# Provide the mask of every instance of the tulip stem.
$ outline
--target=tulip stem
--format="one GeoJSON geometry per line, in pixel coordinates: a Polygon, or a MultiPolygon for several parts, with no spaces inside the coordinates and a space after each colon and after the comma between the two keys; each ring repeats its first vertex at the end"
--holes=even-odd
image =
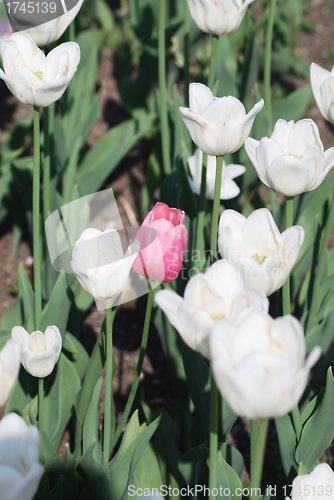
{"type": "Polygon", "coordinates": [[[306,335],[313,328],[315,316],[318,311],[319,299],[319,290],[323,276],[323,271],[326,260],[327,249],[332,228],[334,219],[334,189],[330,203],[330,209],[326,223],[324,234],[323,234],[320,245],[318,263],[316,269],[313,289],[309,312],[307,320],[306,335]]]}
{"type": "MultiPolygon", "coordinates": [[[[260,493],[262,474],[265,451],[268,430],[269,420],[267,419],[260,419],[256,421],[257,427],[257,432],[253,432],[251,435],[251,440],[254,439],[256,440],[256,452],[251,453],[251,464],[250,487],[250,498],[253,499],[260,498],[261,493],[260,493]]],[[[255,429],[255,423],[251,425],[251,429],[255,429]]],[[[251,443],[251,450],[253,448],[251,443]]]]}
{"type": "Polygon", "coordinates": [[[270,0],[269,12],[266,41],[265,52],[264,75],[264,97],[267,114],[268,126],[269,131],[269,135],[271,135],[273,125],[271,97],[271,67],[272,47],[273,31],[275,15],[276,0],[270,0]]]}
{"type": "Polygon", "coordinates": [[[219,35],[213,34],[212,37],[212,42],[211,55],[209,72],[208,79],[208,85],[209,89],[213,92],[213,90],[215,75],[217,56],[218,47],[219,39],[219,35]]]}
{"type": "Polygon", "coordinates": [[[111,434],[112,420],[112,413],[114,416],[114,404],[112,394],[113,363],[113,345],[112,332],[113,322],[116,310],[116,307],[110,308],[108,303],[111,299],[107,299],[106,320],[106,365],[105,388],[105,402],[103,426],[103,448],[102,465],[106,470],[108,466],[110,453],[111,434]]]}
{"type": "Polygon", "coordinates": [[[210,252],[213,263],[217,258],[217,247],[218,225],[219,218],[220,200],[220,195],[222,179],[223,167],[223,156],[218,156],[216,160],[216,170],[215,185],[214,198],[212,218],[211,237],[210,252]]]}
{"type": "Polygon", "coordinates": [[[190,16],[190,12],[188,7],[187,0],[184,0],[184,10],[185,8],[184,15],[184,105],[187,107],[189,104],[189,85],[190,81],[189,64],[189,34],[190,16]]]}
{"type": "Polygon", "coordinates": [[[43,107],[44,121],[43,119],[44,127],[44,138],[43,161],[43,206],[44,222],[50,213],[50,126],[51,116],[50,112],[49,107],[43,107]]]}
{"type": "Polygon", "coordinates": [[[34,106],[34,114],[33,118],[34,130],[34,158],[33,181],[33,250],[34,272],[34,288],[35,318],[35,329],[38,330],[42,312],[41,280],[40,257],[40,230],[39,226],[40,196],[40,130],[39,107],[34,106]]]}
{"type": "Polygon", "coordinates": [[[158,49],[159,84],[160,92],[160,100],[161,134],[162,146],[163,166],[165,175],[169,175],[171,172],[170,151],[169,144],[168,116],[167,105],[166,71],[165,64],[166,66],[165,39],[165,20],[166,0],[160,0],[159,15],[159,26],[158,49]]]}
{"type": "MultiPolygon", "coordinates": [[[[207,155],[203,153],[203,158],[201,178],[200,197],[199,210],[197,216],[196,239],[196,250],[201,254],[200,250],[203,246],[204,234],[204,227],[206,212],[206,187],[207,165],[207,155]]],[[[200,256],[201,258],[194,261],[194,268],[200,271],[204,264],[205,258],[205,254],[200,256]]]]}
{"type": "Polygon", "coordinates": [[[39,378],[38,393],[38,427],[40,432],[42,432],[44,428],[44,413],[43,408],[44,404],[44,378],[39,378]]]}
{"type": "MultiPolygon", "coordinates": [[[[290,288],[290,274],[286,280],[283,286],[282,293],[283,311],[283,315],[291,314],[290,288]]],[[[286,197],[286,229],[292,226],[293,222],[293,211],[294,197],[286,197]]]]}
{"type": "Polygon", "coordinates": [[[210,500],[214,500],[216,498],[213,494],[213,489],[217,487],[217,462],[218,440],[218,406],[219,396],[217,387],[213,377],[212,371],[211,369],[210,380],[210,445],[209,468],[209,480],[210,500]]]}
{"type": "Polygon", "coordinates": [[[138,361],[134,378],[129,395],[124,412],[120,421],[116,429],[112,442],[111,449],[113,449],[116,444],[130,413],[137,390],[141,372],[142,370],[144,358],[146,351],[152,308],[154,296],[154,291],[151,286],[149,280],[147,280],[149,289],[144,323],[143,332],[138,361]]]}

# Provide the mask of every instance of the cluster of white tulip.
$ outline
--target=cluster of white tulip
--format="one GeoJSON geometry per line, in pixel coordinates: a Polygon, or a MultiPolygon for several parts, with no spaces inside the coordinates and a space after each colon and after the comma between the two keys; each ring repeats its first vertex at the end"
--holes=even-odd
{"type": "MultiPolygon", "coordinates": [[[[43,45],[58,40],[80,9],[83,0],[80,0],[74,8],[60,17],[24,32],[18,32],[11,35],[2,42],[1,49],[4,71],[0,70],[0,76],[17,99],[26,104],[45,107],[59,99],[63,94],[77,69],[80,59],[80,50],[78,44],[71,42],[63,43],[45,55],[36,44],[43,45]]],[[[45,467],[39,463],[40,438],[38,429],[34,426],[28,426],[20,416],[14,413],[9,413],[3,417],[0,423],[0,496],[5,495],[6,500],[30,500],[35,496],[45,467]]],[[[22,326],[14,326],[11,337],[0,352],[0,406],[5,404],[19,375],[20,361],[28,373],[41,379],[51,374],[60,356],[62,345],[62,338],[57,326],[48,326],[44,334],[38,330],[30,335],[22,326]]]]}

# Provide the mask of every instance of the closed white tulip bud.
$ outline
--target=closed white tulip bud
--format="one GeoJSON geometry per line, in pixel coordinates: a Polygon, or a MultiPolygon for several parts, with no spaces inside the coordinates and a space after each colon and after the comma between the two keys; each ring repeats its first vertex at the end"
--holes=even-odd
{"type": "Polygon", "coordinates": [[[256,115],[262,108],[264,104],[263,100],[259,101],[247,115],[243,105],[239,100],[234,97],[230,96],[218,98],[213,96],[209,88],[202,84],[196,83],[192,83],[189,87],[189,98],[190,108],[179,107],[179,112],[195,144],[199,148],[205,153],[212,156],[222,156],[233,153],[241,147],[248,136],[256,115]]]}
{"type": "Polygon", "coordinates": [[[22,418],[15,413],[9,413],[3,417],[0,423],[0,490],[1,498],[8,500],[32,500],[36,493],[42,476],[44,472],[44,468],[39,462],[40,441],[39,432],[37,428],[33,426],[28,426],[22,418]]]}
{"type": "Polygon", "coordinates": [[[198,27],[204,32],[219,35],[231,33],[238,28],[245,14],[248,7],[254,0],[246,0],[243,4],[242,0],[187,0],[191,15],[198,27]]]}
{"type": "Polygon", "coordinates": [[[318,464],[311,473],[296,477],[292,483],[291,500],[322,500],[324,496],[328,499],[334,498],[334,473],[330,466],[326,463],[318,464]]]}
{"type": "Polygon", "coordinates": [[[319,345],[314,348],[305,362],[305,342],[303,329],[297,319],[288,315],[274,320],[267,314],[258,310],[247,309],[241,313],[238,319],[233,323],[226,319],[219,320],[210,331],[209,338],[211,365],[213,375],[219,390],[233,411],[238,415],[253,419],[263,419],[280,417],[288,413],[296,406],[304,391],[310,370],[322,354],[319,345]]]}
{"type": "Polygon", "coordinates": [[[314,97],[316,101],[318,107],[325,119],[334,124],[334,68],[330,71],[325,70],[318,65],[312,62],[310,69],[310,76],[312,89],[314,97]]]}
{"type": "Polygon", "coordinates": [[[220,254],[226,259],[233,261],[238,267],[240,272],[244,278],[247,289],[256,289],[268,296],[283,286],[290,272],[298,257],[300,249],[304,239],[304,229],[299,226],[293,226],[280,233],[269,210],[264,208],[253,211],[248,218],[233,210],[225,210],[220,218],[219,224],[218,247],[220,254]]]}
{"type": "Polygon", "coordinates": [[[107,229],[103,232],[93,228],[89,228],[84,231],[74,246],[72,253],[71,267],[82,287],[98,301],[101,299],[103,303],[107,299],[113,299],[122,292],[125,287],[132,266],[140,250],[140,243],[136,240],[129,246],[125,254],[123,250],[120,236],[115,229],[107,229]]]}
{"type": "MultiPolygon", "coordinates": [[[[220,199],[225,200],[235,198],[240,193],[240,189],[233,179],[243,174],[247,170],[243,165],[231,164],[227,166],[223,160],[223,167],[222,180],[220,194],[220,199]]],[[[200,194],[203,159],[203,152],[197,147],[195,154],[188,158],[188,164],[192,176],[189,180],[192,191],[197,194],[200,194]]],[[[216,163],[217,161],[215,156],[208,156],[207,161],[206,195],[206,199],[214,199],[214,195],[216,171],[216,163]]]]}
{"type": "Polygon", "coordinates": [[[62,345],[62,340],[58,327],[54,326],[48,326],[44,334],[39,331],[34,332],[30,335],[23,327],[19,326],[14,327],[12,331],[12,338],[16,341],[20,348],[21,362],[28,373],[35,377],[43,378],[51,374],[60,356],[62,345]]]}
{"type": "Polygon", "coordinates": [[[155,296],[155,301],[167,316],[169,321],[177,330],[186,344],[192,349],[199,352],[205,357],[209,358],[208,332],[218,320],[225,317],[233,320],[238,317],[241,311],[250,306],[255,307],[267,312],[269,307],[268,299],[263,294],[253,290],[247,292],[244,281],[236,265],[228,260],[220,260],[211,265],[204,273],[195,274],[187,283],[184,293],[184,299],[171,290],[159,290],[155,296]]]}
{"type": "Polygon", "coordinates": [[[64,43],[49,52],[47,56],[40,50],[32,39],[27,35],[23,33],[15,33],[1,43],[1,48],[4,71],[0,70],[0,78],[3,79],[10,91],[14,94],[17,99],[23,103],[40,107],[45,107],[58,100],[63,94],[76,71],[80,60],[80,49],[77,43],[71,42],[64,43]]]}
{"type": "Polygon", "coordinates": [[[6,342],[5,346],[1,349],[0,354],[0,406],[5,404],[9,396],[18,377],[20,366],[20,350],[17,344],[14,340],[11,339],[6,342]]]}
{"type": "Polygon", "coordinates": [[[287,196],[294,196],[308,191],[312,191],[320,185],[334,164],[334,146],[325,152],[319,134],[318,126],[310,119],[304,119],[295,123],[281,119],[276,122],[273,133],[270,138],[265,137],[258,141],[252,138],[246,139],[245,144],[246,151],[261,181],[266,185],[287,196]]]}

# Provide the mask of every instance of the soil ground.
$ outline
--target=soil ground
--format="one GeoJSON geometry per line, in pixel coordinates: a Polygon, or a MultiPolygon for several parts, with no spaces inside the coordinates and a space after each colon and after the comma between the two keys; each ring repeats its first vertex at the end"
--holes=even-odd
{"type": "MultiPolygon", "coordinates": [[[[118,366],[113,383],[118,419],[120,418],[134,374],[139,351],[145,306],[145,298],[138,301],[136,305],[128,305],[121,308],[117,314],[115,322],[114,351],[118,366]]],[[[330,0],[313,0],[304,3],[307,11],[308,31],[300,31],[297,36],[296,53],[329,70],[334,66],[334,40],[333,36],[334,14],[334,6],[330,0]]],[[[141,376],[141,385],[138,394],[143,387],[146,401],[154,412],[163,406],[173,415],[178,395],[177,389],[167,365],[158,335],[151,326],[148,347],[141,376]]],[[[13,257],[13,240],[10,216],[0,227],[0,317],[5,309],[15,301],[16,273],[19,262],[31,273],[31,252],[28,242],[24,241],[20,244],[17,256],[13,257]]],[[[132,225],[137,222],[136,203],[130,184],[132,178],[141,183],[145,174],[145,155],[136,148],[123,162],[110,179],[109,184],[118,195],[119,208],[124,219],[132,225]]],[[[122,110],[116,81],[113,75],[113,53],[107,48],[102,50],[99,78],[104,87],[101,101],[104,111],[104,116],[94,128],[89,138],[90,146],[99,140],[112,124],[113,120],[122,121],[122,110]],[[115,112],[121,115],[115,117],[115,112]]],[[[3,128],[31,113],[31,107],[18,104],[3,85],[1,85],[0,121],[3,128]]],[[[92,349],[104,315],[96,310],[95,305],[86,315],[81,331],[80,337],[88,351],[92,349]]],[[[230,438],[244,455],[246,464],[245,475],[246,483],[249,466],[249,421],[238,419],[230,438]]],[[[307,112],[307,117],[312,119],[317,123],[325,149],[334,145],[334,134],[313,102],[307,112]]],[[[275,484],[275,480],[269,472],[274,469],[274,462],[280,458],[278,452],[271,443],[276,439],[274,426],[270,428],[264,479],[265,484],[275,484]]],[[[69,437],[65,435],[60,451],[65,449],[69,437]]],[[[327,457],[331,463],[332,456],[327,457]]],[[[135,407],[140,403],[136,400],[135,407]]]]}

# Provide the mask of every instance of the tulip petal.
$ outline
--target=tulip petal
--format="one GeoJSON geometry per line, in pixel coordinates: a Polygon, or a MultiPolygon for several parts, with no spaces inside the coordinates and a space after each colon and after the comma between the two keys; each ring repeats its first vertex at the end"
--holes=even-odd
{"type": "Polygon", "coordinates": [[[289,136],[289,153],[299,157],[303,156],[305,153],[307,148],[310,147],[314,148],[322,153],[323,151],[323,145],[321,141],[318,128],[312,120],[308,119],[304,119],[297,122],[292,129],[289,136]]]}
{"type": "Polygon", "coordinates": [[[80,61],[80,50],[77,44],[72,42],[67,42],[58,46],[49,53],[46,58],[46,64],[47,80],[58,78],[61,76],[66,76],[70,81],[77,70],[77,67],[80,61]],[[60,73],[60,68],[61,64],[63,67],[60,73]]]}
{"type": "Polygon", "coordinates": [[[270,182],[268,178],[268,167],[272,164],[274,160],[282,156],[283,152],[280,146],[276,142],[271,139],[266,137],[262,138],[256,151],[257,163],[258,167],[254,163],[254,167],[260,179],[263,183],[269,187],[271,187],[270,182]]]}
{"type": "Polygon", "coordinates": [[[294,125],[294,123],[291,119],[290,123],[283,119],[279,119],[274,126],[274,130],[270,138],[272,140],[278,144],[284,154],[289,154],[289,136],[294,125]]]}
{"type": "Polygon", "coordinates": [[[323,109],[322,103],[322,99],[321,86],[324,80],[331,77],[331,73],[328,71],[322,68],[316,63],[312,63],[310,69],[310,77],[313,94],[319,109],[325,118],[327,113],[325,109],[323,109]]]}
{"type": "Polygon", "coordinates": [[[203,84],[199,83],[191,83],[189,86],[189,107],[194,113],[203,114],[203,113],[207,106],[215,100],[211,91],[208,87],[203,84]]]}
{"type": "Polygon", "coordinates": [[[285,195],[286,196],[294,196],[300,194],[306,190],[310,180],[310,173],[305,164],[296,157],[288,155],[284,155],[275,160],[268,168],[267,174],[270,184],[276,191],[285,195]]]}

